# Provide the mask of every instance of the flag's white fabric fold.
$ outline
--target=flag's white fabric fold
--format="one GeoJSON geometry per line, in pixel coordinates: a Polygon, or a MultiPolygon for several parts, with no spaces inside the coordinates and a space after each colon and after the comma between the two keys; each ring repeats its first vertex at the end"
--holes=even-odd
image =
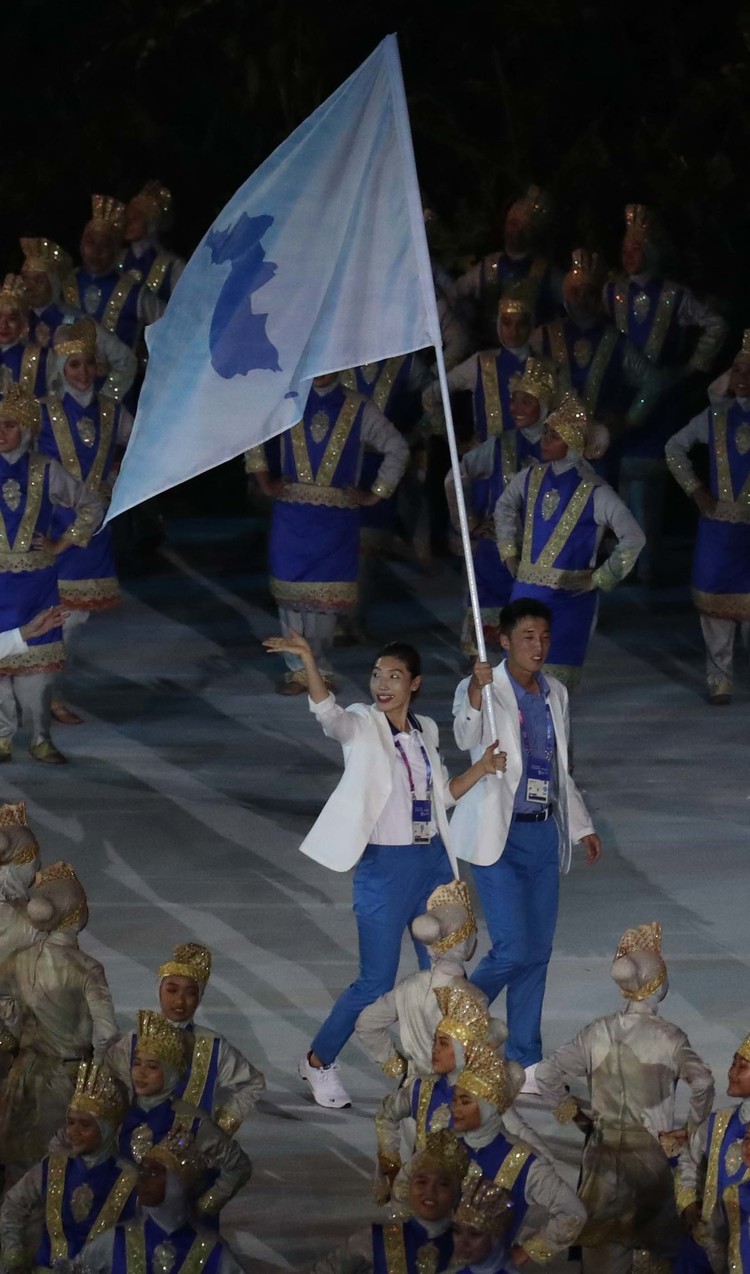
{"type": "Polygon", "coordinates": [[[301,416],[313,376],[440,343],[440,332],[425,236],[396,38],[389,35],[358,70],[266,160],[226,206],[189,261],[163,318],[147,330],[149,365],[129,446],[115,487],[110,516],[221,463],[292,426],[301,416]]]}

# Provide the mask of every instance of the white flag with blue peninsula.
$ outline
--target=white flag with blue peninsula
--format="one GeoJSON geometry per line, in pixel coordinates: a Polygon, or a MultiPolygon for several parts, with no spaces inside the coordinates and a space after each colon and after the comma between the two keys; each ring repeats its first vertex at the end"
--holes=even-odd
{"type": "Polygon", "coordinates": [[[357,71],[268,158],[227,204],[190,259],[161,320],[147,329],[149,361],[134,428],[115,488],[109,518],[290,428],[302,417],[312,377],[441,343],[396,36],[388,36],[357,71]]]}

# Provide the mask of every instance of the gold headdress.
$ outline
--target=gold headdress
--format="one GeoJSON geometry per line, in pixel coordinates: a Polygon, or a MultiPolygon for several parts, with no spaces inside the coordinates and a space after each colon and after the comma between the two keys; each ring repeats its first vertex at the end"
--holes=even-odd
{"type": "Polygon", "coordinates": [[[498,306],[498,316],[522,314],[531,317],[534,309],[535,295],[533,286],[527,280],[521,280],[509,286],[508,290],[500,299],[498,306]]]}
{"type": "Polygon", "coordinates": [[[106,230],[120,237],[124,226],[125,205],[112,197],[94,193],[92,197],[92,214],[89,225],[98,230],[106,230]]]}
{"type": "Polygon", "coordinates": [[[82,885],[71,865],[61,861],[49,866],[37,872],[34,883],[37,887],[56,880],[65,880],[74,883],[80,891],[82,896],[81,900],[57,923],[56,928],[61,929],[80,925],[87,915],[87,898],[82,885]]]}
{"type": "Polygon", "coordinates": [[[436,1030],[449,1036],[465,1046],[485,1041],[489,1030],[489,1017],[487,1011],[474,995],[456,986],[445,986],[433,989],[443,1016],[436,1030]]]}
{"type": "Polygon", "coordinates": [[[529,357],[522,373],[515,373],[510,379],[510,387],[511,393],[518,391],[527,393],[533,396],[544,406],[549,408],[554,400],[557,386],[556,367],[548,360],[533,357],[529,357]]]}
{"type": "Polygon", "coordinates": [[[750,360],[750,329],[744,329],[741,346],[734,359],[734,363],[750,360]]]}
{"type": "Polygon", "coordinates": [[[131,199],[131,204],[138,204],[143,210],[147,218],[157,224],[161,224],[169,217],[172,206],[172,194],[160,181],[153,179],[146,182],[140,192],[131,199]]]}
{"type": "Polygon", "coordinates": [[[24,264],[32,271],[55,275],[60,278],[66,277],[72,269],[72,260],[68,253],[54,242],[43,237],[21,237],[20,244],[25,260],[24,264]]]}
{"type": "Polygon", "coordinates": [[[634,990],[628,989],[620,985],[621,995],[632,1001],[642,1001],[655,993],[663,984],[667,976],[667,969],[662,957],[661,949],[662,925],[655,921],[626,930],[621,937],[615,956],[616,961],[635,952],[646,952],[658,959],[658,972],[634,990]]]}
{"type": "Polygon", "coordinates": [[[151,1010],[139,1010],[136,1051],[155,1058],[171,1067],[179,1073],[183,1072],[188,1060],[188,1043],[184,1032],[179,1030],[161,1014],[151,1010]]]}
{"type": "Polygon", "coordinates": [[[736,1050],[736,1053],[748,1061],[750,1061],[750,1036],[749,1034],[736,1050]]]}
{"type": "Polygon", "coordinates": [[[568,275],[574,277],[577,281],[596,284],[602,280],[602,269],[599,254],[584,248],[576,248],[571,255],[571,264],[568,275]]]}
{"type": "Polygon", "coordinates": [[[212,966],[212,958],[210,950],[206,947],[197,943],[178,944],[174,949],[172,959],[161,965],[158,970],[158,976],[160,980],[170,976],[183,976],[194,980],[198,985],[202,993],[209,979],[212,966]]]}
{"type": "Polygon", "coordinates": [[[22,311],[28,308],[28,295],[26,285],[21,275],[11,274],[6,274],[0,292],[0,305],[8,309],[22,311]]]}
{"type": "Polygon", "coordinates": [[[81,355],[87,357],[95,357],[97,337],[95,324],[90,317],[84,317],[72,323],[62,323],[55,331],[53,341],[53,350],[55,354],[66,359],[75,355],[81,355]]]}
{"type": "Polygon", "coordinates": [[[478,930],[473,912],[469,890],[465,881],[455,880],[447,884],[439,886],[428,898],[426,908],[427,914],[444,906],[454,905],[462,907],[467,911],[467,920],[454,931],[430,944],[432,950],[437,954],[441,954],[464,941],[478,930]]]}
{"type": "Polygon", "coordinates": [[[8,861],[17,867],[33,862],[40,852],[38,843],[27,822],[25,801],[14,804],[8,803],[0,806],[0,829],[21,828],[27,834],[21,838],[22,843],[16,847],[8,861]]]}
{"type": "Polygon", "coordinates": [[[507,1228],[513,1216],[513,1201],[509,1191],[494,1182],[480,1178],[474,1179],[470,1177],[464,1184],[459,1204],[454,1213],[453,1220],[477,1230],[495,1235],[501,1235],[507,1228]]]}
{"type": "Polygon", "coordinates": [[[166,1137],[156,1145],[148,1148],[143,1155],[143,1159],[154,1160],[164,1164],[167,1169],[173,1172],[187,1185],[193,1184],[202,1174],[204,1166],[202,1157],[196,1152],[195,1139],[189,1126],[178,1122],[172,1126],[166,1137]]]}
{"type": "Polygon", "coordinates": [[[434,1132],[430,1132],[426,1135],[424,1147],[414,1155],[409,1162],[407,1175],[411,1176],[415,1170],[423,1169],[427,1165],[437,1167],[445,1172],[460,1186],[469,1166],[469,1156],[465,1147],[451,1131],[445,1129],[434,1132]]]}
{"type": "Polygon", "coordinates": [[[455,1086],[493,1104],[501,1114],[512,1105],[515,1095],[505,1061],[488,1045],[480,1043],[467,1048],[465,1067],[458,1077],[455,1086]]]}
{"type": "Polygon", "coordinates": [[[548,193],[536,185],[530,185],[525,194],[514,202],[511,207],[518,210],[533,229],[539,229],[549,216],[551,207],[548,193]]]}
{"type": "Polygon", "coordinates": [[[76,1080],[75,1090],[68,1104],[69,1109],[91,1114],[107,1120],[116,1129],[124,1117],[128,1104],[124,1089],[111,1070],[106,1065],[88,1061],[79,1064],[76,1080]]]}
{"type": "Polygon", "coordinates": [[[646,243],[652,238],[654,226],[652,212],[647,206],[640,204],[628,204],[625,208],[625,219],[626,235],[637,240],[642,243],[646,243]]]}
{"type": "Polygon", "coordinates": [[[547,423],[550,428],[555,430],[571,450],[583,454],[585,447],[589,419],[584,405],[575,393],[566,393],[561,400],[559,406],[549,415],[547,423]]]}
{"type": "Polygon", "coordinates": [[[13,382],[8,387],[0,402],[0,418],[10,419],[16,422],[33,434],[37,432],[40,422],[40,406],[38,400],[24,389],[17,383],[13,382]]]}

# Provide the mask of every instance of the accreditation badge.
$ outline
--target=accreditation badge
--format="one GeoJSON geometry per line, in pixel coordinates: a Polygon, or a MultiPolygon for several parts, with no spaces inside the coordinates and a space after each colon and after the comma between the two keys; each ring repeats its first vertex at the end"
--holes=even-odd
{"type": "Polygon", "coordinates": [[[527,768],[526,801],[534,803],[547,806],[550,801],[551,769],[550,762],[544,758],[528,756],[527,768]]]}
{"type": "Polygon", "coordinates": [[[422,800],[412,799],[412,806],[413,844],[429,844],[431,839],[430,828],[432,819],[431,800],[422,800]]]}

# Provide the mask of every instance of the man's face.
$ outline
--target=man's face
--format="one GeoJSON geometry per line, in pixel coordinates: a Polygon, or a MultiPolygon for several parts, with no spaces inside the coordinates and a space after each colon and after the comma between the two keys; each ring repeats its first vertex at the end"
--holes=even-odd
{"type": "Polygon", "coordinates": [[[410,1181],[408,1195],[410,1204],[419,1219],[432,1222],[441,1220],[450,1215],[454,1205],[456,1192],[454,1182],[446,1172],[437,1168],[426,1167],[416,1171],[410,1181]]]}
{"type": "Polygon", "coordinates": [[[15,451],[20,444],[22,435],[20,423],[4,417],[0,417],[0,454],[6,454],[15,451]]]}
{"type": "Polygon", "coordinates": [[[470,1093],[456,1086],[451,1105],[451,1112],[453,1117],[454,1131],[459,1135],[479,1128],[481,1121],[481,1112],[476,1098],[470,1093]]]}
{"type": "Polygon", "coordinates": [[[750,398],[750,357],[744,356],[736,359],[731,369],[729,379],[729,392],[738,398],[750,398]]]}
{"type": "Polygon", "coordinates": [[[644,243],[637,237],[629,234],[624,237],[621,253],[621,259],[622,267],[627,275],[641,274],[646,268],[646,257],[644,243]]]}
{"type": "Polygon", "coordinates": [[[170,975],[161,981],[159,989],[159,999],[162,1013],[171,1021],[180,1023],[190,1021],[196,1012],[200,999],[200,993],[198,985],[193,979],[182,975],[170,975]]]}
{"type": "Polygon", "coordinates": [[[735,1052],[728,1074],[728,1083],[727,1092],[729,1096],[744,1098],[750,1097],[750,1062],[739,1054],[735,1052]]]}
{"type": "Polygon", "coordinates": [[[563,286],[563,296],[566,308],[574,321],[589,321],[597,317],[601,311],[601,296],[599,290],[593,281],[583,279],[571,272],[565,279],[563,286]]]}
{"type": "Polygon", "coordinates": [[[452,1229],[453,1235],[453,1255],[456,1263],[462,1266],[472,1266],[480,1264],[487,1259],[492,1248],[492,1235],[461,1222],[454,1222],[452,1229]]]}
{"type": "Polygon", "coordinates": [[[164,1200],[166,1195],[167,1173],[166,1165],[159,1160],[144,1157],[138,1169],[137,1185],[136,1189],[138,1201],[143,1207],[152,1208],[159,1206],[164,1200]]]}
{"type": "Polygon", "coordinates": [[[0,308],[0,345],[8,345],[13,344],[20,339],[24,326],[24,317],[21,311],[16,307],[3,304],[0,308]]]}
{"type": "Polygon", "coordinates": [[[114,267],[118,248],[118,241],[113,233],[107,230],[86,226],[81,242],[81,256],[83,265],[86,271],[95,275],[107,273],[114,267]]]}
{"type": "Polygon", "coordinates": [[[510,350],[522,348],[528,343],[531,330],[531,317],[526,313],[501,313],[498,318],[498,333],[501,344],[510,350]]]}
{"type": "Polygon", "coordinates": [[[71,1109],[67,1111],[65,1129],[67,1139],[75,1156],[94,1153],[101,1143],[101,1134],[96,1120],[93,1115],[71,1109]]]}
{"type": "Polygon", "coordinates": [[[504,230],[504,244],[506,251],[516,254],[523,254],[528,250],[531,242],[531,226],[528,216],[518,204],[513,204],[506,215],[504,230]]]}
{"type": "Polygon", "coordinates": [[[510,413],[516,428],[522,430],[530,427],[538,422],[541,412],[540,402],[534,395],[522,390],[516,390],[511,393],[510,413]]]}
{"type": "Polygon", "coordinates": [[[520,618],[510,633],[501,634],[501,645],[507,653],[511,668],[529,675],[540,672],[548,657],[551,638],[550,627],[548,621],[532,615],[520,618]]]}
{"type": "Polygon", "coordinates": [[[161,1062],[157,1059],[136,1051],[131,1066],[131,1077],[136,1097],[153,1096],[158,1095],[163,1091],[165,1078],[161,1062]]]}
{"type": "Polygon", "coordinates": [[[456,1060],[453,1039],[447,1034],[440,1032],[436,1032],[433,1043],[432,1058],[432,1072],[439,1075],[446,1075],[452,1072],[456,1067],[456,1060]]]}
{"type": "Polygon", "coordinates": [[[33,308],[41,308],[47,305],[52,299],[52,288],[50,280],[46,272],[32,269],[25,263],[20,272],[26,287],[29,306],[33,308]]]}

